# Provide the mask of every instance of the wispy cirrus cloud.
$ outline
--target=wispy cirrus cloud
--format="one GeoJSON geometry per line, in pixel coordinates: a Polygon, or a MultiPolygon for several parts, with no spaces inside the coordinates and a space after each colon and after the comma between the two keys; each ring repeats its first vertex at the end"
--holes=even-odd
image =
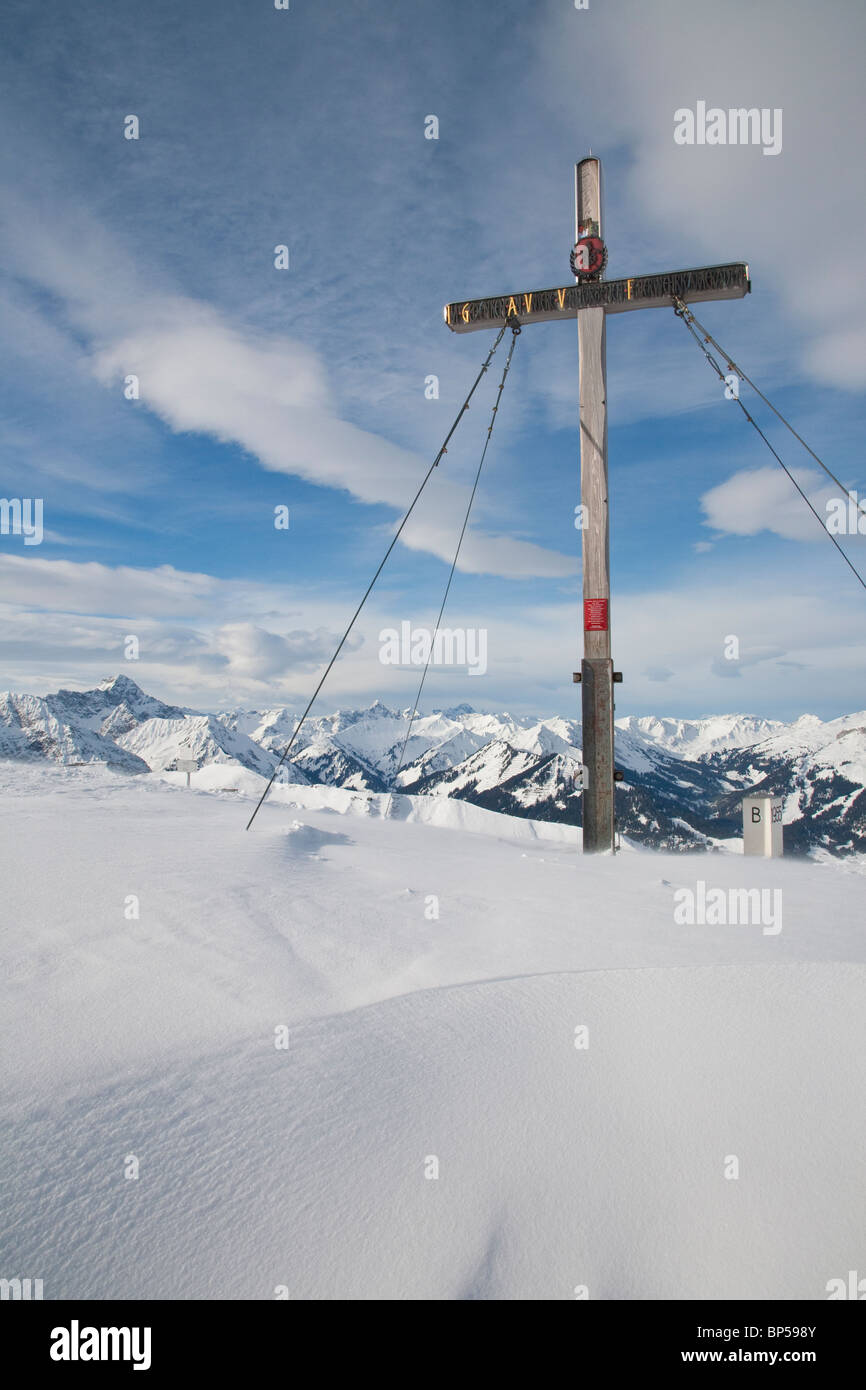
{"type": "MultiPolygon", "coordinates": [[[[99,350],[94,357],[94,373],[107,385],[134,373],[139,379],[142,402],[178,432],[196,431],[243,447],[269,470],[297,476],[325,487],[345,489],[363,503],[386,503],[406,508],[429,465],[415,454],[337,417],[324,366],[312,350],[283,336],[265,336],[233,328],[214,308],[177,298],[147,309],[148,325],[99,350]]],[[[575,559],[511,536],[493,534],[469,527],[458,566],[465,571],[513,576],[563,577],[575,572],[575,559]]],[[[454,551],[455,521],[468,502],[468,489],[443,477],[444,470],[432,482],[423,507],[402,533],[406,545],[449,560],[454,551]]]]}

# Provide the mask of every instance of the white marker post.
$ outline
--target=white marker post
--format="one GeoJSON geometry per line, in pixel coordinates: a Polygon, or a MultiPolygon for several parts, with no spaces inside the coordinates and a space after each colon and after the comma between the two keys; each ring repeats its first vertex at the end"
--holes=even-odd
{"type": "Polygon", "coordinates": [[[758,794],[743,798],[743,855],[770,857],[782,857],[784,853],[783,842],[783,798],[767,794],[758,794]]]}

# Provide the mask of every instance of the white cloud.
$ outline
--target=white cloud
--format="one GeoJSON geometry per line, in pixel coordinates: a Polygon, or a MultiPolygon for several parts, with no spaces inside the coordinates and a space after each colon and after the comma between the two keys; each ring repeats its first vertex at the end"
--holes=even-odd
{"type": "Polygon", "coordinates": [[[0,554],[0,573],[7,601],[24,606],[85,614],[119,614],[151,618],[174,615],[179,611],[200,611],[205,600],[216,591],[219,581],[208,575],[180,571],[168,565],[146,570],[123,566],[109,567],[97,562],[77,562],[0,554]]]}
{"type": "MultiPolygon", "coordinates": [[[[718,335],[727,347],[768,333],[753,322],[784,308],[802,372],[814,380],[854,390],[866,385],[866,282],[862,274],[862,134],[866,93],[862,79],[862,54],[866,40],[866,10],[860,5],[821,6],[810,0],[729,0],[722,6],[696,6],[693,0],[666,0],[662,8],[637,0],[619,0],[592,13],[592,61],[586,61],[586,28],[567,6],[551,3],[539,28],[534,86],[541,103],[539,115],[580,131],[576,158],[588,142],[602,155],[624,145],[630,152],[629,168],[607,192],[607,224],[613,273],[742,259],[751,263],[755,293],[742,306],[699,306],[699,316],[725,314],[718,335]],[[722,107],[783,108],[784,146],[777,158],[765,158],[757,146],[676,146],[673,139],[675,109],[695,106],[698,98],[722,107]]],[[[761,381],[760,362],[752,364],[752,376],[761,381]]]]}
{"type": "Polygon", "coordinates": [[[834,326],[832,330],[814,337],[804,350],[803,363],[808,374],[815,379],[847,390],[862,390],[866,382],[866,329],[859,326],[841,330],[834,326]]]}
{"type": "MultiPolygon", "coordinates": [[[[164,291],[165,275],[155,275],[156,292],[139,267],[120,252],[109,231],[89,214],[67,202],[61,218],[68,233],[58,249],[28,202],[18,195],[11,203],[15,233],[8,233],[3,251],[22,279],[57,297],[76,332],[63,338],[66,369],[89,364],[91,375],[120,401],[125,376],[139,377],[140,404],[179,433],[196,433],[240,446],[265,469],[301,478],[322,487],[343,490],[362,503],[388,505],[398,516],[407,508],[432,460],[341,418],[328,369],[315,349],[283,334],[267,333],[233,321],[214,306],[164,291]]],[[[458,568],[467,572],[557,579],[575,571],[573,558],[505,534],[492,534],[479,525],[483,497],[465,539],[458,568]]],[[[433,477],[401,540],[408,548],[427,551],[450,562],[469,494],[446,458],[433,477]]],[[[51,336],[39,310],[18,308],[19,316],[32,321],[32,338],[51,336]]],[[[110,485],[122,475],[113,467],[103,470],[110,485]]]]}
{"type": "MultiPolygon", "coordinates": [[[[710,668],[714,675],[723,678],[741,678],[744,670],[767,662],[778,661],[785,656],[785,649],[777,645],[763,646],[753,646],[735,658],[730,658],[725,654],[713,656],[710,668]]],[[[786,665],[797,664],[786,662],[786,665]]]]}
{"type": "MultiPolygon", "coordinates": [[[[64,685],[80,688],[120,669],[164,699],[209,708],[246,704],[305,703],[336,644],[347,618],[343,602],[328,603],[293,588],[161,570],[145,571],[8,557],[0,571],[33,567],[35,588],[19,584],[19,597],[39,595],[41,611],[10,605],[0,608],[0,634],[6,682],[37,693],[64,685]],[[124,636],[139,636],[140,661],[124,661],[124,636]],[[76,616],[87,605],[104,612],[112,592],[115,617],[76,616]],[[103,601],[94,598],[98,571],[103,601]]],[[[816,705],[824,713],[862,706],[864,647],[854,638],[863,609],[854,585],[840,593],[835,569],[816,552],[811,572],[800,563],[768,568],[746,561],[727,577],[701,579],[697,561],[683,590],[617,594],[612,612],[615,661],[626,679],[617,696],[618,712],[699,714],[730,708],[730,678],[738,672],[737,705],[744,710],[785,716],[816,705]],[[723,660],[732,633],[739,639],[739,662],[723,660]],[[826,686],[826,669],[834,670],[832,691],[826,686]],[[666,709],[658,706],[662,683],[666,709]]],[[[465,604],[456,596],[448,612],[448,625],[487,629],[488,673],[471,681],[461,670],[432,669],[424,697],[427,708],[467,700],[476,706],[542,714],[579,714],[579,693],[570,681],[574,655],[579,649],[579,602],[527,605],[491,612],[465,604]]],[[[419,672],[395,670],[380,663],[378,632],[414,615],[395,598],[371,601],[319,697],[323,709],[381,699],[404,706],[414,696],[419,672]]]]}
{"type": "MultiPolygon", "coordinates": [[[[339,639],[336,633],[325,628],[312,631],[294,630],[287,634],[278,634],[250,622],[223,625],[214,634],[214,646],[227,661],[230,675],[254,682],[264,682],[271,678],[293,672],[309,671],[326,664],[336,648],[339,639]]],[[[350,652],[362,645],[362,639],[354,633],[348,639],[344,650],[350,652]]]]}
{"type": "MultiPolygon", "coordinates": [[[[336,417],[323,365],[313,351],[287,338],[240,332],[210,307],[180,299],[162,302],[153,313],[153,323],[102,348],[94,358],[94,372],[106,385],[131,373],[139,377],[142,404],[154,411],[176,431],[194,431],[241,445],[267,469],[299,477],[323,486],[348,490],[359,501],[406,508],[430,463],[386,440],[336,417]]],[[[469,528],[460,557],[460,570],[509,576],[562,577],[575,571],[575,559],[519,539],[469,528]]],[[[410,548],[429,551],[444,560],[451,560],[470,490],[446,477],[447,463],[438,469],[401,539],[410,548]]]]}
{"type": "MultiPolygon", "coordinates": [[[[701,496],[701,506],[705,516],[704,524],[724,533],[750,537],[766,530],[786,539],[805,541],[821,540],[821,531],[818,523],[784,472],[776,465],[760,469],[739,471],[701,496]]],[[[826,500],[839,495],[840,490],[815,471],[800,468],[790,470],[821,518],[826,522],[826,500]]]]}

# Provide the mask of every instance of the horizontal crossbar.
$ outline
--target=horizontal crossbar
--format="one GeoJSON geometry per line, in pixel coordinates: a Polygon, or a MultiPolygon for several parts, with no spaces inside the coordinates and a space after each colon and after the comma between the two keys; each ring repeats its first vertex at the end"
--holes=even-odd
{"type": "Polygon", "coordinates": [[[608,314],[653,307],[671,307],[675,299],[688,303],[744,297],[751,289],[748,264],[743,263],[731,264],[623,279],[577,283],[562,287],[448,304],[444,309],[445,322],[454,332],[463,333],[500,325],[515,315],[521,324],[572,318],[583,308],[602,307],[608,314]]]}

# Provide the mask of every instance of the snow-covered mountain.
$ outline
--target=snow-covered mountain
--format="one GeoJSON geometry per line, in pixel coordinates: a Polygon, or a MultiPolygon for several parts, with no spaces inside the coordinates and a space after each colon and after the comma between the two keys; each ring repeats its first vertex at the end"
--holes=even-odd
{"type": "MultiPolygon", "coordinates": [[[[308,718],[292,751],[292,762],[314,781],[360,790],[387,791],[397,769],[406,736],[410,711],[393,711],[378,700],[365,710],[338,710],[333,713],[308,718]]],[[[415,719],[403,759],[405,769],[423,768],[425,772],[447,770],[488,743],[492,735],[474,731],[461,722],[458,711],[421,716],[415,719]]],[[[288,746],[298,719],[283,707],[262,711],[229,711],[218,716],[228,728],[244,733],[261,746],[280,754],[288,746]]],[[[417,770],[401,773],[398,785],[419,780],[417,770]]]]}
{"type": "Polygon", "coordinates": [[[100,762],[132,772],[148,771],[148,763],[120,744],[119,739],[142,722],[155,718],[184,718],[185,711],[147,695],[129,678],[120,675],[103,680],[95,690],[80,692],[62,689],[43,698],[7,692],[0,694],[0,757],[21,759],[46,758],[66,764],[100,762]]]}
{"type": "MultiPolygon", "coordinates": [[[[118,737],[117,744],[144,761],[150,770],[173,770],[179,759],[194,760],[201,766],[213,763],[235,764],[270,777],[276,760],[273,754],[242,733],[232,730],[214,715],[185,714],[178,718],[154,718],[143,721],[118,737]]],[[[302,771],[296,778],[300,783],[307,780],[302,771]]]]}
{"type": "MultiPolygon", "coordinates": [[[[740,836],[742,791],[755,786],[785,796],[786,847],[792,852],[821,847],[840,854],[866,850],[866,712],[826,722],[806,714],[792,724],[735,713],[694,720],[637,715],[617,720],[616,759],[625,779],[616,788],[617,826],[630,839],[663,848],[696,849],[740,836]]],[[[308,718],[283,772],[288,781],[315,783],[361,792],[399,791],[438,797],[453,797],[489,810],[539,821],[581,823],[581,795],[577,783],[581,760],[580,721],[479,712],[465,705],[418,716],[404,752],[410,710],[392,710],[378,700],[364,710],[342,709],[308,718]]],[[[9,694],[0,696],[0,758],[104,763],[127,772],[172,771],[180,759],[235,766],[269,777],[296,729],[297,715],[286,707],[204,713],[164,704],[122,674],[85,693],[65,690],[43,697],[9,694]]]]}
{"type": "Polygon", "coordinates": [[[650,716],[629,716],[615,721],[616,728],[650,740],[657,746],[674,755],[693,759],[712,753],[750,746],[785,730],[787,726],[779,721],[735,714],[715,716],[698,720],[691,720],[650,716]]]}
{"type": "Polygon", "coordinates": [[[167,704],[143,692],[133,680],[121,675],[103,680],[95,690],[79,692],[62,689],[46,697],[0,693],[0,753],[2,757],[29,760],[45,758],[68,765],[76,763],[100,763],[133,773],[174,769],[178,758],[196,759],[199,763],[230,762],[269,776],[275,757],[243,734],[235,734],[219,719],[167,704]]]}
{"type": "MultiPolygon", "coordinates": [[[[790,849],[804,849],[819,845],[839,853],[866,848],[866,710],[825,723],[811,715],[804,715],[793,724],[754,745],[727,755],[715,754],[707,761],[724,768],[726,777],[739,789],[750,786],[785,797],[786,846],[790,849]]],[[[735,793],[720,809],[731,811],[739,793],[735,793]]]]}
{"type": "Polygon", "coordinates": [[[40,698],[32,695],[3,692],[0,696],[0,757],[25,761],[45,759],[68,765],[80,763],[103,763],[131,772],[147,772],[148,765],[130,752],[119,748],[110,736],[104,736],[99,731],[65,717],[49,703],[58,697],[40,698]]]}

